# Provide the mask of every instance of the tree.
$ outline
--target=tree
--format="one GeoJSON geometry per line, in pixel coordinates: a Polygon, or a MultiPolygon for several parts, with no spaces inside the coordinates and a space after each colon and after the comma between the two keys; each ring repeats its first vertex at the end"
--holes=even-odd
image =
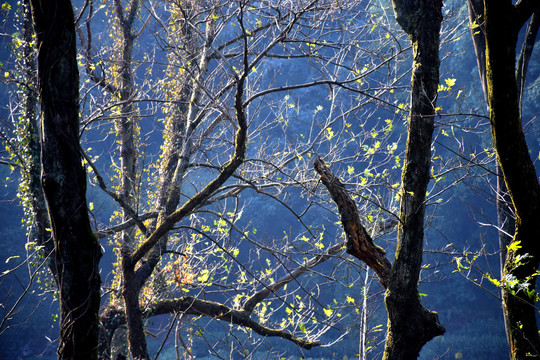
{"type": "MultiPolygon", "coordinates": [[[[512,203],[511,197],[506,187],[504,176],[500,167],[498,167],[497,186],[497,204],[499,237],[501,264],[501,278],[504,279],[508,276],[506,268],[508,264],[506,262],[507,257],[515,231],[515,212],[512,203]]],[[[472,34],[474,42],[480,77],[486,102],[488,101],[488,88],[486,70],[486,33],[484,7],[484,1],[479,0],[477,1],[469,1],[469,14],[472,34]]],[[[529,62],[536,39],[537,34],[540,23],[539,11],[537,8],[532,16],[528,26],[518,60],[516,66],[515,73],[518,98],[517,102],[520,116],[522,113],[522,106],[525,88],[525,81],[529,62]]],[[[513,352],[512,339],[516,336],[511,336],[509,324],[508,325],[509,317],[505,315],[505,323],[508,339],[511,346],[511,352],[513,352]]],[[[504,291],[507,282],[503,281],[503,297],[504,291]]],[[[517,44],[517,39],[514,45],[514,51],[517,44]]]]}
{"type": "Polygon", "coordinates": [[[348,240],[348,251],[368,264],[378,276],[382,285],[387,289],[385,300],[389,318],[389,322],[384,355],[384,359],[409,359],[416,358],[424,344],[446,331],[439,322],[437,314],[428,310],[421,305],[417,287],[423,252],[424,214],[427,185],[430,177],[431,155],[431,145],[439,77],[439,61],[438,57],[440,24],[442,20],[442,1],[424,1],[413,3],[393,1],[397,21],[410,38],[413,45],[413,67],[411,85],[411,103],[410,118],[400,194],[401,204],[399,219],[398,242],[393,266],[386,258],[381,250],[374,246],[371,239],[359,221],[355,205],[345,193],[338,191],[344,187],[337,178],[325,173],[324,165],[316,162],[316,168],[340,209],[341,217],[348,240]]]}
{"type": "MultiPolygon", "coordinates": [[[[147,83],[129,86],[140,89],[132,95],[117,97],[90,114],[98,115],[87,120],[87,130],[107,116],[101,109],[111,109],[113,117],[123,118],[122,108],[145,101],[164,104],[157,112],[164,120],[162,153],[154,174],[160,175],[146,198],[139,189],[133,192],[134,203],[128,204],[108,188],[91,156],[85,157],[97,183],[113,198],[127,215],[121,223],[98,232],[104,236],[135,227],[134,236],[117,240],[121,270],[112,288],[121,287],[121,295],[114,289],[111,294],[114,301],[101,313],[103,357],[110,356],[110,344],[116,330],[126,323],[132,357],[148,358],[145,341],[144,320],[154,315],[166,313],[203,315],[248,327],[262,335],[284,337],[307,349],[320,344],[306,329],[305,320],[298,320],[303,339],[287,331],[275,329],[262,325],[270,315],[265,299],[271,295],[290,310],[295,308],[287,299],[290,294],[278,295],[277,291],[324,260],[334,258],[343,245],[339,242],[321,253],[325,245],[320,241],[305,250],[295,249],[318,232],[301,219],[312,205],[301,211],[293,210],[287,203],[294,194],[294,187],[308,190],[314,180],[309,177],[307,159],[319,151],[329,161],[337,163],[344,152],[338,151],[324,155],[330,145],[334,150],[360,136],[346,132],[350,126],[349,115],[390,93],[392,82],[387,83],[386,74],[372,80],[377,89],[373,95],[357,89],[369,75],[378,73],[399,54],[390,49],[391,38],[383,43],[386,54],[377,55],[360,68],[351,69],[339,62],[344,53],[341,45],[360,60],[364,53],[358,45],[345,39],[341,27],[332,18],[336,10],[332,6],[317,8],[313,2],[285,10],[268,4],[177,3],[166,10],[152,9],[136,34],[145,36],[143,30],[156,24],[165,34],[158,40],[161,48],[168,49],[164,80],[158,84],[162,96],[156,99],[146,89],[147,83]],[[306,230],[294,236],[293,253],[289,254],[289,238],[267,246],[259,245],[239,223],[243,207],[239,195],[250,189],[275,200],[288,208],[306,230]],[[301,133],[286,125],[300,116],[289,96],[276,98],[276,93],[317,86],[331,86],[330,114],[320,123],[306,121],[301,133]],[[267,85],[257,70],[264,61],[271,66],[272,59],[296,59],[310,60],[321,75],[319,79],[297,84],[267,85]],[[260,277],[257,270],[236,259],[241,247],[233,237],[238,235],[254,245],[257,252],[272,253],[286,274],[276,279],[272,276],[260,277]],[[233,289],[236,295],[221,303],[205,301],[201,296],[177,296],[179,290],[188,292],[190,285],[205,295],[220,277],[227,282],[220,287],[233,289]],[[256,110],[251,115],[249,161],[243,161],[242,128],[235,124],[253,103],[256,110]],[[366,100],[350,112],[339,108],[348,101],[349,96],[362,97],[366,100]],[[232,265],[250,278],[249,283],[241,277],[230,283],[232,265]],[[278,113],[265,123],[255,119],[268,111],[278,113]],[[283,131],[283,140],[272,139],[267,131],[283,131]],[[194,252],[204,240],[214,250],[194,252]],[[217,265],[213,265],[212,252],[223,254],[217,265]],[[341,89],[352,94],[340,100],[338,94],[341,89]],[[342,118],[345,122],[340,134],[335,133],[342,118]],[[205,225],[213,216],[216,228],[205,225]],[[258,98],[273,99],[268,106],[258,98]],[[213,180],[207,180],[214,171],[220,171],[213,180]],[[201,181],[194,182],[194,174],[201,174],[201,181]],[[223,35],[225,29],[235,29],[227,36],[223,35]],[[235,159],[227,163],[223,154],[235,159]],[[190,183],[194,183],[197,191],[190,190],[190,183]],[[158,288],[159,283],[167,283],[168,287],[158,288]],[[306,254],[314,255],[307,261],[306,254]]],[[[115,64],[106,66],[106,47],[98,51],[89,28],[96,17],[89,6],[85,52],[85,68],[90,79],[107,93],[115,94],[116,79],[121,79],[115,64]]],[[[393,159],[397,142],[386,148],[383,141],[393,128],[389,119],[382,137],[373,128],[359,131],[377,140],[371,148],[365,144],[368,156],[382,156],[393,159]]],[[[304,304],[314,296],[304,289],[305,298],[299,302],[298,319],[310,319],[303,313],[339,320],[332,309],[317,312],[304,304]]],[[[142,179],[146,174],[131,176],[121,165],[119,178],[142,179]]],[[[112,9],[119,25],[123,22],[119,9],[125,7],[117,4],[112,9]]],[[[372,26],[363,25],[357,28],[351,26],[351,34],[367,32],[372,26]]],[[[320,103],[314,103],[312,113],[326,113],[320,103]]],[[[126,37],[122,35],[117,49],[125,48],[126,37]]],[[[351,165],[347,176],[359,178],[351,165]]],[[[143,114],[132,116],[133,121],[143,118],[143,114]]],[[[119,53],[120,63],[126,61],[123,53],[119,53]]],[[[124,133],[116,127],[119,137],[124,133]]]]}
{"type": "Polygon", "coordinates": [[[58,350],[59,359],[88,359],[97,358],[98,325],[97,320],[100,302],[100,278],[98,264],[101,254],[101,250],[97,238],[91,229],[86,202],[86,174],[82,165],[79,140],[79,81],[76,58],[76,43],[73,11],[70,1],[59,1],[46,5],[39,1],[31,1],[37,44],[38,73],[41,114],[41,151],[42,175],[41,180],[47,205],[55,251],[56,283],[59,291],[60,311],[60,342],[58,350]]]}
{"type": "MultiPolygon", "coordinates": [[[[520,108],[520,94],[524,86],[524,81],[517,82],[515,53],[519,31],[539,6],[538,1],[521,1],[513,5],[511,1],[499,2],[485,0],[484,5],[484,14],[486,74],[488,101],[490,112],[491,132],[494,146],[504,179],[515,211],[516,225],[513,238],[508,246],[502,279],[503,287],[503,302],[510,339],[510,346],[513,359],[519,359],[540,354],[540,342],[534,307],[537,297],[535,287],[540,251],[537,240],[540,235],[536,220],[540,217],[540,187],[534,166],[529,154],[521,123],[520,108]]],[[[520,65],[519,71],[520,75],[524,67],[520,65]]]]}
{"type": "Polygon", "coordinates": [[[437,314],[426,309],[420,304],[417,286],[422,257],[425,199],[431,161],[431,145],[439,77],[439,62],[438,55],[440,26],[442,19],[442,1],[421,1],[417,3],[396,0],[393,3],[398,23],[409,36],[413,45],[413,65],[411,85],[411,109],[406,152],[402,176],[400,219],[396,255],[385,300],[389,315],[389,329],[385,350],[385,359],[405,359],[417,357],[422,346],[434,337],[444,333],[444,328],[439,324],[437,314]]]}
{"type": "MultiPolygon", "coordinates": [[[[169,333],[176,325],[183,340],[195,336],[186,325],[194,315],[220,320],[250,329],[263,336],[280,336],[307,350],[321,344],[322,335],[354,316],[359,292],[353,285],[361,282],[359,266],[341,257],[342,248],[372,266],[388,292],[390,330],[386,357],[416,356],[424,343],[443,331],[435,316],[419,303],[417,285],[422,255],[425,201],[431,155],[431,138],[438,78],[438,35],[441,15],[439,3],[423,10],[432,12],[427,25],[410,18],[412,10],[396,6],[400,21],[411,38],[415,52],[408,148],[401,190],[402,214],[394,214],[394,180],[401,168],[400,137],[406,95],[395,92],[410,69],[400,64],[410,47],[385,19],[386,9],[373,4],[306,2],[283,7],[269,2],[174,2],[163,5],[115,1],[95,8],[89,1],[77,18],[81,43],[80,58],[85,69],[81,86],[81,149],[91,185],[99,186],[110,199],[91,193],[89,206],[105,248],[115,252],[114,269],[106,281],[100,321],[100,357],[109,358],[118,352],[110,346],[126,326],[131,355],[135,358],[149,358],[145,335],[147,318],[170,313],[169,333]],[[345,210],[336,201],[348,242],[341,241],[334,208],[319,189],[311,164],[318,159],[316,168],[328,190],[337,183],[338,197],[345,184],[353,191],[345,210]],[[391,228],[401,218],[400,245],[393,270],[379,245],[379,228],[391,228]],[[283,209],[266,235],[254,226],[261,215],[273,216],[269,200],[283,209]],[[425,331],[424,336],[399,342],[404,323],[425,331]],[[323,289],[341,279],[347,286],[332,300],[323,289]],[[338,167],[336,179],[325,173],[326,165],[338,167]],[[324,260],[335,264],[332,269],[314,270],[324,260]],[[305,75],[292,67],[309,69],[309,76],[296,78],[295,74],[305,75]],[[358,209],[353,200],[357,195],[367,200],[358,209]],[[412,275],[406,279],[400,278],[406,271],[412,275]]],[[[224,340],[233,339],[244,357],[244,338],[228,328],[224,340]]],[[[195,335],[209,339],[203,330],[195,335]]],[[[191,352],[188,340],[183,351],[191,352]]]]}

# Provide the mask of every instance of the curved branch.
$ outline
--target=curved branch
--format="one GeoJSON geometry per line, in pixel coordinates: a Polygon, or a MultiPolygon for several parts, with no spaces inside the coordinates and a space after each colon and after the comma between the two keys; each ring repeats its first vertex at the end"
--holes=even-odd
{"type": "Polygon", "coordinates": [[[285,330],[269,328],[252,319],[249,312],[242,310],[236,310],[219,303],[206,300],[197,299],[189,296],[174,299],[161,301],[151,306],[144,312],[143,316],[148,317],[179,312],[186,314],[207,316],[219,320],[225,321],[251,329],[261,336],[276,337],[280,337],[288,340],[303,348],[308,350],[313,347],[322,345],[320,341],[311,341],[298,338],[291,333],[285,330]]]}
{"type": "Polygon", "coordinates": [[[514,5],[515,13],[515,17],[514,28],[517,32],[522,27],[533,14],[536,11],[540,8],[539,2],[536,0],[520,0],[514,5]]]}
{"type": "Polygon", "coordinates": [[[536,39],[540,26],[540,7],[538,7],[532,16],[526,31],[525,37],[519,57],[516,72],[520,110],[523,102],[523,95],[525,88],[526,76],[530,58],[532,54],[535,45],[536,39]]]}

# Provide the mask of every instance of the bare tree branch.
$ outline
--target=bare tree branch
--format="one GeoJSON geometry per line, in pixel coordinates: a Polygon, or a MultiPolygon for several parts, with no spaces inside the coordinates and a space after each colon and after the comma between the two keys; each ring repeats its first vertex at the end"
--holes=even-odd
{"type": "Polygon", "coordinates": [[[346,245],[346,241],[342,241],[332,246],[324,253],[316,256],[305,262],[304,264],[293,270],[283,277],[279,279],[274,283],[267,286],[263,289],[251,296],[243,305],[243,310],[249,313],[251,313],[257,304],[262,301],[272,293],[275,293],[276,291],[290,282],[296,279],[311,269],[339,253],[346,245]]]}
{"type": "Polygon", "coordinates": [[[320,341],[311,341],[298,338],[291,333],[283,330],[269,328],[252,319],[249,312],[244,310],[236,310],[222,304],[210,301],[198,299],[190,296],[169,300],[165,300],[150,306],[143,316],[147,317],[180,312],[186,314],[207,316],[219,320],[230,322],[230,323],[246,327],[251,329],[261,336],[272,337],[280,337],[288,340],[307,350],[322,344],[320,341]]]}

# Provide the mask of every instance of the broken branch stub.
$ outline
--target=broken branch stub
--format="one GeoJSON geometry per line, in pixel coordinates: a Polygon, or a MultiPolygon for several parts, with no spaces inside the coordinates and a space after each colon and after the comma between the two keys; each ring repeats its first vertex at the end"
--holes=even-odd
{"type": "Polygon", "coordinates": [[[344,232],[345,232],[347,241],[347,253],[357,258],[374,270],[378,277],[382,286],[387,289],[391,266],[389,261],[386,257],[386,252],[380,247],[375,244],[361,223],[358,213],[358,208],[346,190],[344,185],[332,172],[322,159],[319,158],[314,161],[314,167],[338,208],[344,232]]]}

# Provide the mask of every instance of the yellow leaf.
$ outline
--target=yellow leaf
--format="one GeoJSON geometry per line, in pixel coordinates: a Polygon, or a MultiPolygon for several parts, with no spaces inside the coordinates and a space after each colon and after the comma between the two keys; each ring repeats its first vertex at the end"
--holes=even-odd
{"type": "Polygon", "coordinates": [[[332,129],[333,128],[327,127],[329,128],[326,128],[327,133],[326,136],[327,139],[330,140],[334,137],[334,133],[332,129]]]}
{"type": "Polygon", "coordinates": [[[445,79],[445,81],[446,84],[449,88],[455,85],[456,81],[455,77],[454,79],[450,78],[445,79]]]}
{"type": "Polygon", "coordinates": [[[523,247],[520,245],[521,241],[516,241],[514,242],[513,242],[509,245],[507,247],[508,252],[514,252],[523,247]]]}
{"type": "Polygon", "coordinates": [[[324,313],[327,317],[330,317],[332,315],[333,311],[331,308],[325,308],[327,309],[323,309],[324,313]]]}

